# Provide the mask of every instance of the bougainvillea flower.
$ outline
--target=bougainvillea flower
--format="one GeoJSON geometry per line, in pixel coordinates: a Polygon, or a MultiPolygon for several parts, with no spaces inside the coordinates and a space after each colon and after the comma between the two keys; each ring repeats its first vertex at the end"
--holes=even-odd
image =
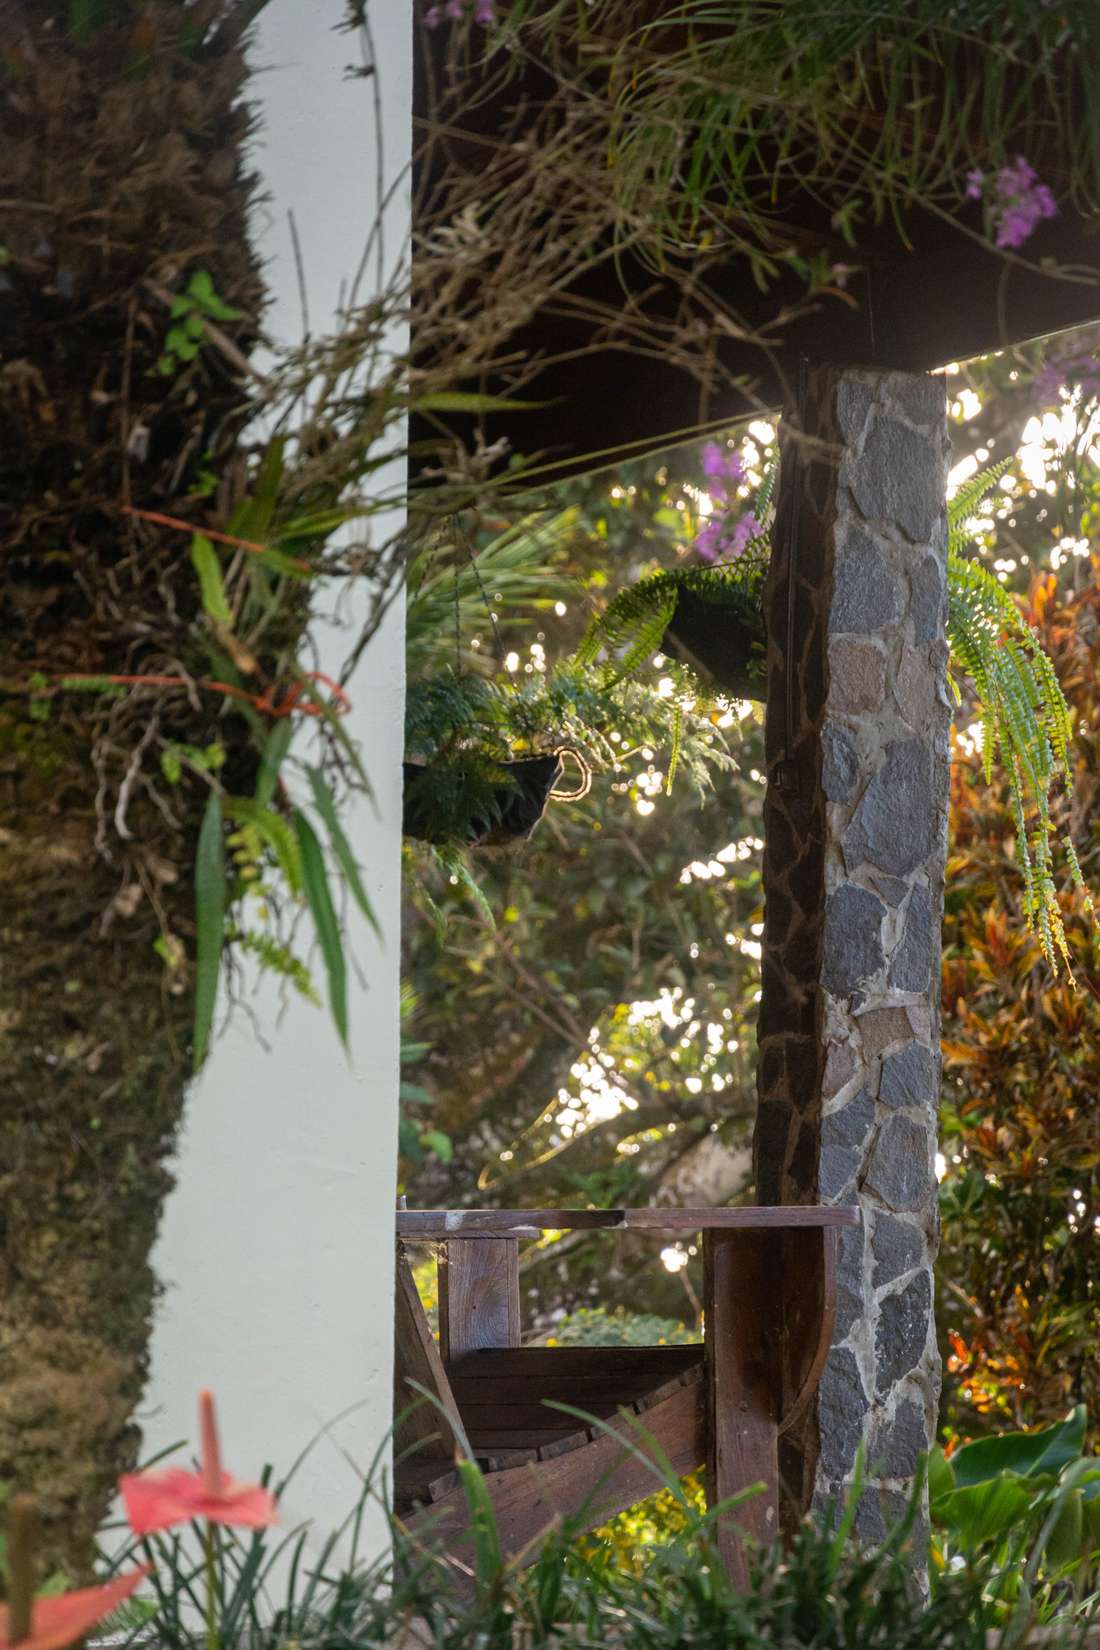
{"type": "Polygon", "coordinates": [[[125,1475],[118,1482],[131,1528],[138,1537],[197,1519],[235,1527],[262,1528],[277,1522],[277,1508],[274,1498],[263,1486],[238,1484],[222,1469],[212,1394],[207,1391],[200,1393],[200,1469],[197,1473],[178,1468],[125,1475]]]}
{"type": "MultiPolygon", "coordinates": [[[[151,1570],[151,1566],[144,1565],[105,1584],[53,1597],[35,1599],[32,1608],[30,1634],[19,1639],[17,1650],[61,1650],[81,1639],[132,1594],[138,1584],[151,1570]]],[[[10,1635],[9,1606],[0,1603],[0,1650],[15,1650],[10,1635]]]]}

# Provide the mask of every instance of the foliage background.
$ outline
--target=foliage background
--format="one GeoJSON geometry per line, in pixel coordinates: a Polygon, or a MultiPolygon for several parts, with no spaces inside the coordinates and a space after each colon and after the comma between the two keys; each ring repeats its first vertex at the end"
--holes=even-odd
{"type": "MultiPolygon", "coordinates": [[[[417,877],[408,884],[405,967],[419,997],[415,1032],[429,1048],[416,1073],[434,1101],[433,1122],[453,1144],[452,1161],[427,1153],[402,1167],[411,1203],[504,1204],[731,1201],[752,1196],[747,1149],[755,1103],[753,1022],[759,982],[754,927],[761,919],[759,844],[762,764],[758,712],[745,705],[731,736],[740,771],[720,778],[706,801],[653,783],[661,757],[600,780],[584,805],[554,809],[522,849],[481,858],[477,871],[497,928],[445,879],[433,892],[448,914],[445,930],[424,919],[417,877]]],[[[1008,789],[981,777],[980,729],[965,687],[956,719],[944,956],[943,1241],[939,1272],[946,1378],[942,1413],[948,1439],[1058,1419],[1078,1400],[1100,1417],[1095,1363],[1100,1061],[1100,951],[1080,895],[1060,894],[1078,985],[1053,979],[1024,923],[1008,789]]],[[[1052,653],[1077,723],[1074,796],[1057,801],[1055,822],[1069,825],[1089,884],[1097,887],[1099,568],[1094,336],[1084,333],[1047,349],[1005,353],[949,372],[956,486],[988,462],[1011,460],[981,517],[978,550],[1052,653]]],[[[698,526],[703,477],[696,447],[558,488],[553,499],[575,513],[555,564],[574,589],[554,611],[510,610],[501,630],[519,670],[571,648],[588,612],[641,573],[683,560],[698,526]]],[[[645,1313],[697,1327],[701,1263],[688,1244],[662,1258],[636,1241],[573,1235],[535,1245],[524,1258],[525,1306],[538,1333],[618,1337],[645,1313]],[[597,1300],[619,1318],[587,1311],[597,1300]]],[[[738,432],[757,464],[764,458],[766,426],[738,432]]],[[[650,1527],[654,1510],[644,1509],[624,1545],[650,1527]]]]}

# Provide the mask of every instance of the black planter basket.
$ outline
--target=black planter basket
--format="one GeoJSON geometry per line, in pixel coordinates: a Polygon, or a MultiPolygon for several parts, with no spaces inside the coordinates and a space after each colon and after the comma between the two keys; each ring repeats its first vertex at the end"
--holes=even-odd
{"type": "MultiPolygon", "coordinates": [[[[529,836],[542,817],[549,799],[563,772],[563,755],[556,753],[497,764],[513,783],[499,786],[494,793],[494,806],[481,816],[474,815],[468,822],[463,840],[466,846],[490,846],[521,840],[529,836]]],[[[402,829],[405,836],[437,844],[453,839],[439,832],[431,804],[433,765],[405,761],[403,765],[404,784],[402,829]]]]}
{"type": "Polygon", "coordinates": [[[688,664],[699,673],[712,679],[723,692],[740,699],[761,700],[765,699],[765,639],[762,616],[742,610],[732,603],[707,600],[682,586],[678,591],[675,611],[666,629],[662,650],[671,657],[688,664]]]}

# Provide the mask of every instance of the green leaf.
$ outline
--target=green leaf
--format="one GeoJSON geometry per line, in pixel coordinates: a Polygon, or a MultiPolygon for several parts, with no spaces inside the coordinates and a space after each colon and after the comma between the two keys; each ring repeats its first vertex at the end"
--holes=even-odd
{"type": "Polygon", "coordinates": [[[242,318],[242,312],[227,305],[220,299],[215,290],[209,270],[199,269],[192,277],[187,289],[188,293],[198,306],[215,319],[231,321],[242,318]]]}
{"type": "Polygon", "coordinates": [[[347,980],[342,939],[328,881],[323,852],[317,837],[304,813],[299,809],[295,815],[295,825],[301,857],[305,893],[313,918],[328,978],[330,1010],[342,1042],[348,1047],[347,980]]]}
{"type": "Polygon", "coordinates": [[[452,1161],[454,1154],[454,1147],[451,1139],[444,1131],[432,1130],[421,1134],[419,1140],[422,1147],[433,1152],[445,1164],[452,1161]]]}
{"type": "Polygon", "coordinates": [[[290,718],[286,717],[276,723],[267,738],[261,757],[255,788],[255,800],[261,807],[267,807],[273,797],[281,768],[293,739],[294,729],[290,718]]]}
{"type": "Polygon", "coordinates": [[[932,1450],[928,1459],[928,1485],[930,1502],[933,1506],[939,1498],[955,1489],[956,1483],[951,1464],[945,1456],[943,1450],[937,1447],[932,1450]]]}
{"type": "Polygon", "coordinates": [[[1030,1477],[1040,1474],[1059,1474],[1064,1467],[1081,1455],[1084,1445],[1087,1417],[1085,1405],[1078,1405],[1065,1420],[1034,1432],[1012,1432],[978,1440],[961,1448],[951,1459],[958,1488],[985,1483],[1005,1472],[1030,1477]]]}
{"type": "Polygon", "coordinates": [[[494,1510],[482,1473],[474,1461],[468,1459],[455,1462],[467,1501],[474,1546],[475,1575],[478,1593],[483,1597],[491,1590],[494,1581],[500,1574],[504,1562],[494,1510]]]}
{"type": "Polygon", "coordinates": [[[232,629],[232,615],[226,596],[219,561],[211,541],[200,534],[195,534],[192,545],[191,558],[199,578],[204,610],[210,618],[232,629]]]}
{"type": "Polygon", "coordinates": [[[224,935],[226,892],[222,807],[218,792],[211,790],[199,834],[195,866],[196,924],[197,929],[194,1036],[194,1070],[199,1071],[207,1053],[216,1004],[224,935]]]}
{"type": "Polygon", "coordinates": [[[1004,1476],[954,1490],[943,1496],[934,1504],[933,1516],[937,1525],[950,1531],[959,1547],[971,1554],[987,1542],[1003,1540],[1013,1529],[1029,1521],[1036,1510],[1037,1492],[1042,1493],[1035,1481],[1016,1476],[1004,1476]]]}
{"type": "Polygon", "coordinates": [[[271,848],[292,892],[296,895],[303,891],[303,883],[301,857],[294,829],[283,816],[249,798],[234,798],[227,800],[226,811],[231,817],[254,827],[259,833],[263,841],[271,848]]]}
{"type": "Polygon", "coordinates": [[[381,939],[381,930],[360,876],[359,869],[338,817],[334,798],[320,770],[312,767],[307,769],[311,789],[317,810],[327,829],[332,848],[355,900],[361,911],[381,939]]]}

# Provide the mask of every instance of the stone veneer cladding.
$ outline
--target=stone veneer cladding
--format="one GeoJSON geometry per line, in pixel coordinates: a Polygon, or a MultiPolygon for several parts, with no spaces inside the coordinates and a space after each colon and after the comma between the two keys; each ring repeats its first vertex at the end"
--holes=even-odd
{"type": "Polygon", "coordinates": [[[766,597],[769,636],[764,879],[766,897],[756,1164],[760,1202],[853,1202],[862,1207],[862,1227],[843,1232],[838,1264],[838,1309],[834,1340],[814,1410],[781,1451],[786,1516],[837,1494],[850,1478],[857,1443],[866,1444],[869,1480],[856,1523],[871,1538],[910,1490],[919,1454],[933,1440],[940,1374],[932,1314],[932,1265],[938,1238],[934,1163],[939,1075],[939,958],[948,797],[948,703],[946,689],[946,417],[943,379],[902,373],[821,368],[810,373],[801,416],[788,414],[775,549],[766,597]],[[788,608],[790,542],[796,566],[793,615],[788,608]],[[787,634],[794,637],[793,672],[787,672],[787,634]]]}

